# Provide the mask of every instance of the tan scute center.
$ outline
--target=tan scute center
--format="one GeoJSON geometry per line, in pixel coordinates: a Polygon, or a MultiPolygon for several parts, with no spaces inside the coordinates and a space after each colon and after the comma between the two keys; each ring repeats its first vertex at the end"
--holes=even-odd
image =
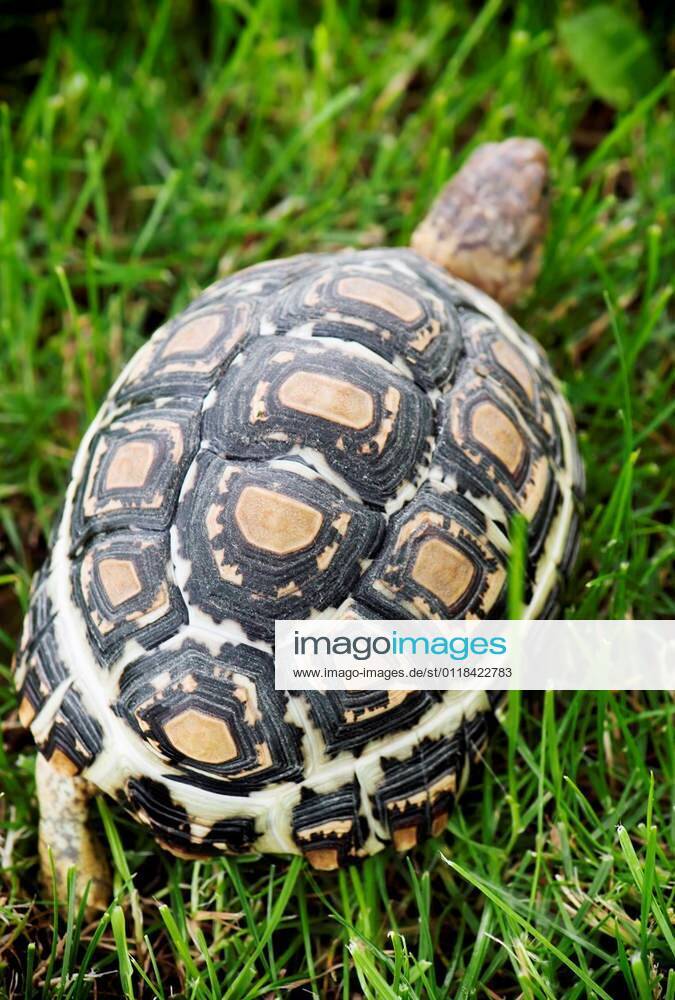
{"type": "Polygon", "coordinates": [[[502,367],[511,374],[522,387],[529,399],[532,399],[534,395],[534,389],[531,375],[523,358],[511,345],[504,341],[498,340],[492,347],[493,352],[497,360],[502,367]]]}
{"type": "Polygon", "coordinates": [[[106,473],[105,487],[107,490],[121,488],[131,489],[140,488],[145,484],[155,453],[154,445],[149,441],[136,441],[132,440],[122,444],[116,449],[106,473]]]}
{"type": "Polygon", "coordinates": [[[167,738],[178,752],[185,756],[204,763],[213,764],[225,763],[237,758],[237,748],[227,723],[221,720],[192,709],[187,709],[168,721],[164,727],[167,738]]]}
{"type": "Polygon", "coordinates": [[[240,495],[235,512],[235,519],[246,540],[255,547],[283,556],[310,546],[321,529],[323,517],[318,510],[298,500],[257,486],[246,486],[240,495]]]}
{"type": "Polygon", "coordinates": [[[422,318],[422,311],[416,299],[389,285],[371,279],[359,277],[348,277],[340,280],[337,287],[337,293],[346,298],[364,302],[381,309],[395,316],[406,323],[412,323],[422,318]]]}
{"type": "Polygon", "coordinates": [[[106,558],[99,561],[98,571],[102,585],[111,604],[115,607],[129,600],[141,592],[142,587],[134,565],[131,561],[113,558],[106,558]]]}
{"type": "Polygon", "coordinates": [[[218,332],[223,318],[216,314],[210,314],[204,317],[197,318],[186,324],[172,337],[164,351],[165,357],[181,353],[200,353],[209,349],[214,338],[218,332]]]}
{"type": "Polygon", "coordinates": [[[515,476],[523,460],[525,448],[522,437],[518,429],[508,417],[504,415],[500,409],[491,403],[485,402],[476,406],[472,413],[471,422],[472,433],[476,441],[503,463],[512,475],[515,476]]]}
{"type": "Polygon", "coordinates": [[[63,751],[57,748],[52,754],[49,760],[51,767],[58,773],[67,776],[72,777],[77,774],[79,769],[77,763],[69,758],[63,751]]]}
{"type": "Polygon", "coordinates": [[[279,399],[283,405],[300,412],[326,419],[332,422],[355,429],[364,429],[373,422],[373,400],[368,392],[345,381],[315,372],[296,371],[280,386],[279,399]]]}
{"type": "Polygon", "coordinates": [[[439,598],[447,607],[451,607],[464,595],[471,584],[474,574],[474,568],[470,559],[455,547],[439,539],[434,538],[424,542],[419,549],[412,574],[416,582],[439,598]]]}

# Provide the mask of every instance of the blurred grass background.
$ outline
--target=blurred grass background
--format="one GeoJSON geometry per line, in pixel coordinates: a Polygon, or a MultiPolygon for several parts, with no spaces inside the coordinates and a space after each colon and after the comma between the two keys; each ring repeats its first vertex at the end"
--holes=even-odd
{"type": "Polygon", "coordinates": [[[673,617],[673,320],[669,305],[675,251],[672,58],[675,44],[668,3],[506,2],[337,2],[139,0],[125,3],[5,3],[0,6],[0,551],[3,749],[0,753],[0,968],[7,997],[233,997],[304,996],[675,999],[674,879],[675,791],[674,701],[663,693],[512,697],[503,729],[445,835],[407,860],[386,853],[336,877],[316,877],[299,862],[220,859],[193,865],[161,855],[135,826],[102,804],[105,835],[113,848],[119,892],[117,906],[93,927],[74,911],[58,920],[37,886],[33,749],[17,722],[9,666],[32,571],[40,564],[78,440],[122,364],[156,327],[215,277],[270,257],[310,250],[403,244],[440,186],[479,142],[519,134],[537,135],[550,150],[554,177],[553,219],[542,278],[516,318],[548,348],[577,417],[590,481],[579,568],[567,598],[569,616],[673,617]]]}

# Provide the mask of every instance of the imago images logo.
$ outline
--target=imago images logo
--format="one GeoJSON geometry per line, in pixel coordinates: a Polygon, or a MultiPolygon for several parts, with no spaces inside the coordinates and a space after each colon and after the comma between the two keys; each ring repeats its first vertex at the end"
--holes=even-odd
{"type": "Polygon", "coordinates": [[[672,690],[675,686],[675,623],[671,621],[478,621],[336,620],[320,618],[276,622],[275,685],[280,690],[386,689],[393,688],[457,690],[608,690],[633,689],[672,690]]]}

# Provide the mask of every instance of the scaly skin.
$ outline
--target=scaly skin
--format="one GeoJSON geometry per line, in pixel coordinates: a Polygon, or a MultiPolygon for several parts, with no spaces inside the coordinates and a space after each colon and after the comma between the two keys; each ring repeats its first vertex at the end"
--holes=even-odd
{"type": "Polygon", "coordinates": [[[540,270],[543,245],[548,219],[548,154],[540,142],[530,138],[512,138],[500,143],[487,143],[477,148],[462,169],[446,184],[427,215],[414,232],[411,242],[413,248],[454,275],[482,289],[504,306],[512,305],[532,286],[540,270]]]}
{"type": "Polygon", "coordinates": [[[82,899],[88,884],[87,909],[90,917],[107,906],[111,897],[112,879],[105,852],[95,837],[88,821],[88,809],[93,789],[85,779],[59,772],[39,753],[36,762],[36,776],[37,792],[40,805],[39,854],[43,882],[49,895],[52,891],[52,859],[54,867],[58,897],[63,903],[67,898],[67,877],[69,868],[76,867],[75,895],[78,901],[82,899]]]}

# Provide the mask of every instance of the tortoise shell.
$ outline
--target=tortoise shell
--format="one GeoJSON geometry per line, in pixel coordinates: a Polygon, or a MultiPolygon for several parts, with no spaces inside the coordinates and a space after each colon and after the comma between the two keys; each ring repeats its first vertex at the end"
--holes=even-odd
{"type": "Polygon", "coordinates": [[[519,511],[528,521],[527,616],[552,616],[574,557],[583,474],[569,412],[541,349],[489,298],[408,249],[383,250],[302,256],[255,266],[215,284],[153,336],[124,370],[80,447],[49,560],[35,579],[17,666],[22,716],[46,758],[64,774],[80,774],[119,800],[171,850],[186,857],[223,851],[302,852],[321,869],[379,850],[389,840],[403,849],[442,829],[472,760],[481,755],[495,706],[483,692],[277,692],[273,684],[274,619],[311,617],[487,618],[504,615],[510,516],[519,511]]]}

